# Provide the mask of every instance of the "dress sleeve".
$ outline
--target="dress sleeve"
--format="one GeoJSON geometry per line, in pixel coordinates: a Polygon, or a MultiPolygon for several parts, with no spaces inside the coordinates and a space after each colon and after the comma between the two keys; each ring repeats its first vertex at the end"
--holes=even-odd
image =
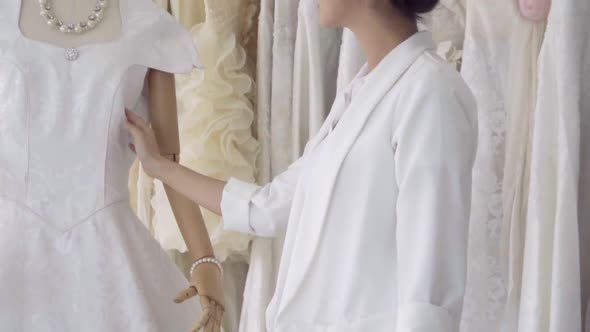
{"type": "Polygon", "coordinates": [[[171,15],[149,1],[149,8],[142,8],[137,10],[145,10],[145,13],[137,14],[137,18],[132,24],[130,35],[130,43],[135,46],[133,60],[135,64],[174,74],[186,74],[191,72],[195,68],[202,68],[202,64],[199,57],[191,36],[187,30],[171,15]]]}
{"type": "MultiPolygon", "coordinates": [[[[397,231],[398,297],[397,332],[458,332],[466,279],[467,236],[470,212],[471,184],[471,171],[474,159],[477,134],[474,121],[475,107],[468,90],[457,92],[451,82],[431,78],[407,89],[395,112],[400,113],[394,133],[396,179],[399,191],[396,209],[397,217],[397,231]]],[[[458,90],[464,90],[462,86],[457,86],[458,90]]]]}
{"type": "Polygon", "coordinates": [[[286,230],[294,194],[304,156],[294,163],[284,172],[279,175],[270,183],[264,186],[259,186],[240,181],[236,179],[231,179],[224,188],[221,205],[221,209],[226,229],[240,232],[253,234],[264,237],[273,237],[282,233],[286,230]]]}

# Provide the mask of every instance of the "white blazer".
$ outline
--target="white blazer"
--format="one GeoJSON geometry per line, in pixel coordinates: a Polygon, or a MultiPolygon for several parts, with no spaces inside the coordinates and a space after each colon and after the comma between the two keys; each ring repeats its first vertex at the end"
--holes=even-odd
{"type": "Polygon", "coordinates": [[[308,143],[303,157],[268,185],[261,187],[231,179],[225,187],[222,202],[222,211],[227,229],[269,236],[287,232],[275,294],[267,312],[267,327],[270,332],[393,332],[458,331],[465,285],[468,226],[471,190],[471,174],[477,139],[476,108],[473,96],[458,74],[434,54],[431,33],[422,32],[416,34],[394,49],[371,73],[334,129],[327,138],[334,114],[340,113],[344,103],[342,95],[338,97],[328,118],[318,134],[308,143]],[[321,153],[313,154],[321,141],[321,153]]]}

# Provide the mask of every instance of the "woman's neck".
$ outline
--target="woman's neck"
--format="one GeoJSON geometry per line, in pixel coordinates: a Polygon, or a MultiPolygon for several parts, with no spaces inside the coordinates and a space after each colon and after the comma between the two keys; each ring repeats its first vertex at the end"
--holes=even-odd
{"type": "Polygon", "coordinates": [[[418,31],[415,20],[402,15],[394,13],[388,5],[383,8],[369,8],[355,16],[355,21],[350,23],[349,27],[355,34],[367,58],[369,72],[373,70],[393,49],[418,31]]]}

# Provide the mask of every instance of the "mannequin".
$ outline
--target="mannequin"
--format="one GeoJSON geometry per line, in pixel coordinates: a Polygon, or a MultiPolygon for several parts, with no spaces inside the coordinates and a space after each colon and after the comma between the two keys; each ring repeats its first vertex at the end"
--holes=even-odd
{"type": "MultiPolygon", "coordinates": [[[[117,39],[123,30],[119,0],[110,0],[104,14],[104,18],[94,29],[82,34],[66,34],[48,27],[45,21],[39,14],[39,3],[35,0],[22,0],[22,5],[19,25],[22,32],[29,39],[65,48],[93,44],[108,43],[117,39]]],[[[179,145],[174,75],[149,69],[146,80],[149,87],[149,110],[152,127],[156,135],[158,144],[165,157],[178,163],[179,145]]],[[[195,268],[191,278],[190,287],[178,295],[174,302],[180,303],[199,294],[203,310],[201,318],[195,327],[195,331],[205,327],[207,331],[219,331],[224,309],[223,295],[220,270],[213,264],[201,264],[195,268]]],[[[191,258],[195,261],[201,258],[214,256],[213,250],[198,206],[166,186],[166,191],[181,232],[187,244],[191,258]]],[[[76,22],[88,15],[96,4],[96,0],[52,0],[53,9],[56,15],[67,22],[76,22]]]]}

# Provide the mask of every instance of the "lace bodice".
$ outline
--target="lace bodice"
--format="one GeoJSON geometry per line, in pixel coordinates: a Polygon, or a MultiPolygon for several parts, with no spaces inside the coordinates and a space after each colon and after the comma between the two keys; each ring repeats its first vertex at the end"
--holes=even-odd
{"type": "Polygon", "coordinates": [[[18,28],[20,1],[3,1],[0,5],[0,133],[3,148],[0,152],[0,196],[9,198],[41,217],[47,224],[60,231],[66,231],[107,206],[127,198],[127,176],[133,157],[128,148],[129,138],[124,127],[124,108],[130,108],[147,118],[146,102],[142,94],[146,72],[149,67],[172,72],[188,72],[197,63],[196,54],[189,37],[173,19],[148,0],[130,0],[121,2],[123,29],[121,37],[111,42],[78,47],[79,57],[73,61],[67,60],[62,48],[26,38],[18,28]]]}

